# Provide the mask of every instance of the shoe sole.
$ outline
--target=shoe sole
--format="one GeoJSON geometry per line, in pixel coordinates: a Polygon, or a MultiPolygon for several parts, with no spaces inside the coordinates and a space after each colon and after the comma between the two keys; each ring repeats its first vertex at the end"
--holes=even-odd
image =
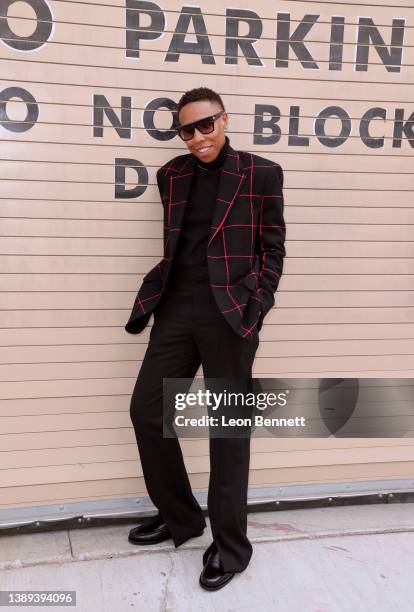
{"type": "MultiPolygon", "coordinates": [[[[167,540],[173,539],[171,534],[167,537],[163,537],[155,539],[144,541],[137,541],[131,540],[128,536],[128,541],[132,544],[136,545],[155,544],[160,543],[167,540]]],[[[193,535],[195,536],[190,536],[186,541],[194,537],[201,537],[204,532],[204,528],[200,533],[193,535]]]]}
{"type": "Polygon", "coordinates": [[[209,586],[204,584],[201,580],[201,576],[200,575],[199,582],[200,586],[204,589],[210,591],[218,590],[226,585],[234,578],[235,574],[236,573],[232,573],[232,575],[227,579],[223,582],[221,583],[217,586],[209,586]]]}
{"type": "Polygon", "coordinates": [[[172,535],[167,537],[161,537],[149,540],[135,541],[137,540],[130,539],[128,536],[128,540],[131,544],[138,545],[143,545],[148,544],[146,545],[156,544],[172,539],[172,535]]]}

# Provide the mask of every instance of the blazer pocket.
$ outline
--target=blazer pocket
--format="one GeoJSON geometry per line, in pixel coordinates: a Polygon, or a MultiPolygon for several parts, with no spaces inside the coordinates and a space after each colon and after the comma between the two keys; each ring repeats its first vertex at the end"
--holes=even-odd
{"type": "Polygon", "coordinates": [[[243,284],[251,290],[255,290],[257,285],[259,269],[260,269],[260,260],[259,255],[256,255],[253,266],[249,274],[242,280],[243,284]]]}
{"type": "Polygon", "coordinates": [[[257,277],[251,274],[242,279],[242,283],[249,289],[253,291],[255,289],[257,282],[257,277]]]}

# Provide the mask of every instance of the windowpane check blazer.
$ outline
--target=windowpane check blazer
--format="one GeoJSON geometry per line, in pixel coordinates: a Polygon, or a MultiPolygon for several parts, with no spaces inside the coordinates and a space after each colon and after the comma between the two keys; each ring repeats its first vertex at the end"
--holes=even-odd
{"type": "MultiPolygon", "coordinates": [[[[282,272],[285,253],[285,226],[283,214],[283,172],[280,165],[263,157],[243,151],[236,151],[229,145],[219,180],[215,205],[207,245],[207,260],[210,286],[219,309],[231,327],[246,340],[254,340],[263,323],[264,317],[274,304],[274,297],[282,272]]],[[[164,210],[164,256],[144,277],[135,299],[129,319],[124,328],[128,333],[137,334],[145,328],[154,309],[163,295],[177,246],[185,210],[189,197],[192,178],[196,168],[197,158],[190,153],[174,157],[157,171],[157,183],[164,210]]]]}

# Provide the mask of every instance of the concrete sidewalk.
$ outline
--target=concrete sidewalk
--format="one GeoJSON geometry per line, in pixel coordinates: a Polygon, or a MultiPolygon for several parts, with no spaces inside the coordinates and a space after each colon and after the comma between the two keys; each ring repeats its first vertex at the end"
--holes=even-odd
{"type": "MultiPolygon", "coordinates": [[[[129,544],[127,534],[132,525],[6,536],[0,538],[0,589],[5,590],[77,590],[77,601],[76,610],[83,612],[143,611],[198,612],[211,611],[304,612],[371,611],[414,611],[414,503],[363,505],[256,513],[248,513],[248,534],[253,544],[253,556],[247,569],[238,575],[223,589],[210,593],[199,588],[198,578],[202,568],[202,553],[211,541],[209,521],[203,536],[189,541],[176,549],[170,540],[157,545],[142,547],[129,544]]],[[[25,609],[47,610],[51,607],[25,607],[25,609]]]]}

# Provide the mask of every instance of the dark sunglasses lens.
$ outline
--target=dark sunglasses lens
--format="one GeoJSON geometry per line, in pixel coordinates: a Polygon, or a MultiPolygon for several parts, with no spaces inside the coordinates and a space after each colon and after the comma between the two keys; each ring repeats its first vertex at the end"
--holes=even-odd
{"type": "Polygon", "coordinates": [[[178,130],[178,133],[180,137],[184,140],[188,140],[194,137],[194,127],[189,127],[187,128],[182,128],[178,130]]]}
{"type": "Polygon", "coordinates": [[[204,134],[208,133],[213,131],[214,127],[214,121],[210,119],[205,119],[207,120],[200,121],[197,125],[197,129],[204,134]]]}

